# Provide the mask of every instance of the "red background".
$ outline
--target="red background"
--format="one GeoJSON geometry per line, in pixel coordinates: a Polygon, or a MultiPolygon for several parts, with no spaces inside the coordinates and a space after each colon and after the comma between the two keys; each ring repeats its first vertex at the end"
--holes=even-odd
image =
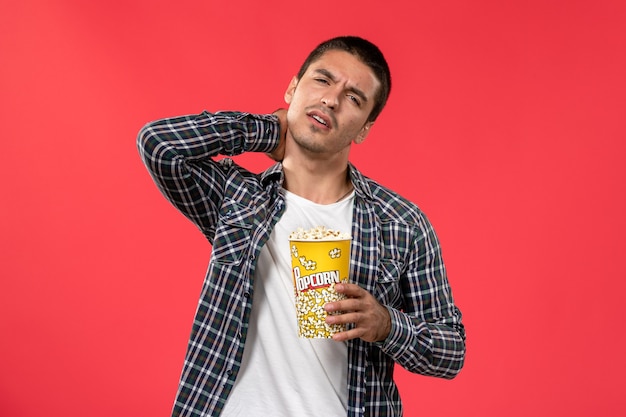
{"type": "MultiPolygon", "coordinates": [[[[198,231],[162,198],[140,162],[135,147],[136,133],[145,122],[162,117],[224,109],[269,112],[282,105],[283,92],[308,51],[323,39],[342,34],[359,34],[377,43],[388,57],[395,80],[390,102],[365,143],[353,149],[352,160],[361,170],[418,203],[431,219],[440,235],[455,297],[466,318],[468,351],[466,367],[455,381],[445,381],[397,372],[408,416],[614,416],[626,413],[622,376],[626,370],[623,302],[626,273],[624,262],[626,151],[626,2],[618,1],[342,1],[295,2],[291,0],[245,1],[2,1],[0,13],[0,124],[2,131],[0,231],[0,416],[165,416],[170,412],[210,247],[198,231]]],[[[270,164],[263,156],[245,156],[239,160],[256,171],[270,164]]]]}

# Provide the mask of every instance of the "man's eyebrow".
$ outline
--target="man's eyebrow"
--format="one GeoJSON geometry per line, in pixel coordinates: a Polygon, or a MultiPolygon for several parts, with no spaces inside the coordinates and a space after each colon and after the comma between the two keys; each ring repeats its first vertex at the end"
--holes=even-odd
{"type": "MultiPolygon", "coordinates": [[[[322,68],[318,68],[313,71],[330,79],[331,81],[336,82],[336,78],[331,72],[326,69],[322,68]]],[[[357,88],[352,86],[347,89],[352,92],[358,96],[363,102],[367,102],[368,101],[367,97],[363,91],[357,88]]]]}

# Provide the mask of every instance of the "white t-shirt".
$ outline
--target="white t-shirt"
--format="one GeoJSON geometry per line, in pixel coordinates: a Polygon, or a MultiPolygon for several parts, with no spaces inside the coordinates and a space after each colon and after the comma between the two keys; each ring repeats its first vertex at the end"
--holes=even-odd
{"type": "Polygon", "coordinates": [[[301,417],[338,416],[347,414],[347,349],[345,343],[326,339],[308,339],[298,338],[293,283],[288,235],[299,227],[307,229],[317,226],[323,226],[344,232],[351,232],[354,193],[336,204],[320,205],[283,190],[286,201],[286,210],[273,231],[266,245],[262,248],[255,273],[252,312],[240,371],[222,414],[228,417],[301,417]]]}

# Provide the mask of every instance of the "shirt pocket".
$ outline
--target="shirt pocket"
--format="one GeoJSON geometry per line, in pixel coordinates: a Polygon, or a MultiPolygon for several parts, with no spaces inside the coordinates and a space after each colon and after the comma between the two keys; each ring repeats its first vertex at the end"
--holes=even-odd
{"type": "Polygon", "coordinates": [[[254,210],[241,205],[235,201],[226,201],[220,211],[220,215],[213,242],[212,260],[217,263],[222,264],[239,264],[247,252],[254,223],[254,210]]]}
{"type": "Polygon", "coordinates": [[[402,263],[393,259],[380,259],[379,266],[376,278],[376,285],[375,296],[382,304],[397,308],[401,307],[400,304],[401,300],[400,293],[400,282],[402,270],[402,263]]]}

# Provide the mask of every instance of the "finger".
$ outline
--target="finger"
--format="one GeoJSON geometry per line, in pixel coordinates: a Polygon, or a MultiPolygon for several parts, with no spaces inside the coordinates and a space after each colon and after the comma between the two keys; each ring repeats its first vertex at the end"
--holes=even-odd
{"type": "Polygon", "coordinates": [[[348,283],[339,283],[335,285],[336,291],[350,297],[356,297],[363,296],[366,291],[362,288],[356,284],[348,283]]]}
{"type": "Polygon", "coordinates": [[[362,319],[362,314],[358,313],[346,313],[342,314],[332,315],[327,315],[325,319],[326,323],[331,325],[336,324],[349,324],[354,323],[355,325],[359,323],[362,319]]]}
{"type": "Polygon", "coordinates": [[[360,338],[365,335],[363,329],[355,328],[349,330],[337,333],[332,336],[332,339],[336,341],[343,341],[360,338]]]}
{"type": "Polygon", "coordinates": [[[354,298],[350,298],[344,300],[326,303],[324,306],[325,311],[330,312],[334,312],[341,311],[345,312],[352,311],[359,311],[364,309],[363,303],[360,299],[354,298]]]}

